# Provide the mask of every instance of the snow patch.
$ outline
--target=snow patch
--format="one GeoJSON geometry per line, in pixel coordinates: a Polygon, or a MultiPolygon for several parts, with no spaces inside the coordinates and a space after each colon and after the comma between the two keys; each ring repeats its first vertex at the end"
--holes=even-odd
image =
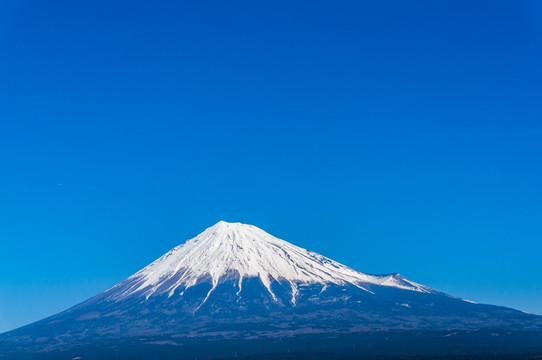
{"type": "Polygon", "coordinates": [[[167,294],[171,298],[177,289],[182,288],[181,297],[188,288],[202,282],[211,282],[212,286],[204,300],[196,310],[203,305],[222,280],[233,279],[238,281],[237,296],[241,294],[243,279],[258,278],[276,302],[277,298],[270,285],[275,281],[289,283],[291,288],[291,303],[295,305],[299,286],[314,284],[322,284],[322,293],[330,283],[341,286],[349,284],[373,293],[363,285],[371,284],[398,288],[421,292],[432,292],[433,290],[404,278],[398,274],[386,275],[368,275],[341,264],[321,255],[299,247],[277,238],[254,226],[245,224],[220,221],[194,238],[176,247],[149,265],[108,291],[118,287],[117,291],[111,293],[110,300],[121,300],[133,295],[139,295],[148,298],[153,295],[167,294]]]}

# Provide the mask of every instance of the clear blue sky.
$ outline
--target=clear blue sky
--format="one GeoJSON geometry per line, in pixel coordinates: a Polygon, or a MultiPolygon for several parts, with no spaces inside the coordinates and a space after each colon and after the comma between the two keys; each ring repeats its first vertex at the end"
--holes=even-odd
{"type": "Polygon", "coordinates": [[[0,332],[55,314],[111,286],[220,219],[254,224],[279,237],[368,273],[397,273],[445,292],[481,302],[506,305],[542,315],[542,4],[537,1],[466,1],[261,1],[255,2],[13,1],[0,4],[0,332]]]}

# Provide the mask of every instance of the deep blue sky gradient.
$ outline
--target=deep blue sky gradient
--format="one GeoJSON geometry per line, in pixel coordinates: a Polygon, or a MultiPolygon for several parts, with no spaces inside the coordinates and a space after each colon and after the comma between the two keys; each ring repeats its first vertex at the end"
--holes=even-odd
{"type": "Polygon", "coordinates": [[[461,297],[542,314],[542,11],[541,2],[507,1],[346,1],[176,2],[14,1],[0,6],[0,331],[10,330],[67,308],[117,283],[180,243],[222,219],[255,224],[274,235],[368,273],[399,272],[413,280],[461,297]]]}

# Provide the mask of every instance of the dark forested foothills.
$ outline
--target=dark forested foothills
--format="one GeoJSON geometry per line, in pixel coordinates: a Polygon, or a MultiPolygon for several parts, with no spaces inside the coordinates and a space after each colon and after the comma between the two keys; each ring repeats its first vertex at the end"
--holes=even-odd
{"type": "Polygon", "coordinates": [[[321,353],[331,357],[418,356],[466,355],[479,357],[501,355],[518,358],[542,353],[542,317],[503,307],[479,304],[443,293],[407,279],[398,274],[376,275],[365,274],[320,255],[277,238],[254,226],[221,221],[195,237],[176,247],[149,265],[115,286],[79,305],[51,317],[0,336],[2,356],[15,359],[36,358],[96,359],[112,357],[142,359],[152,357],[179,359],[235,357],[279,357],[297,356],[311,358],[321,353]]]}

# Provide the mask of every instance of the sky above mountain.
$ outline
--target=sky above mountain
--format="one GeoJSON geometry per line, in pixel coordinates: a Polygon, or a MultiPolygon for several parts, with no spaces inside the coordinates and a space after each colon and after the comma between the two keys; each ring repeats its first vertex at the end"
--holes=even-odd
{"type": "Polygon", "coordinates": [[[0,3],[0,120],[0,331],[8,330],[63,310],[108,288],[221,219],[253,224],[280,238],[364,272],[373,274],[399,272],[411,280],[457,296],[542,314],[542,206],[542,148],[540,137],[542,130],[542,7],[539,2],[472,1],[296,2],[198,2],[194,3],[30,1],[0,3]]]}

